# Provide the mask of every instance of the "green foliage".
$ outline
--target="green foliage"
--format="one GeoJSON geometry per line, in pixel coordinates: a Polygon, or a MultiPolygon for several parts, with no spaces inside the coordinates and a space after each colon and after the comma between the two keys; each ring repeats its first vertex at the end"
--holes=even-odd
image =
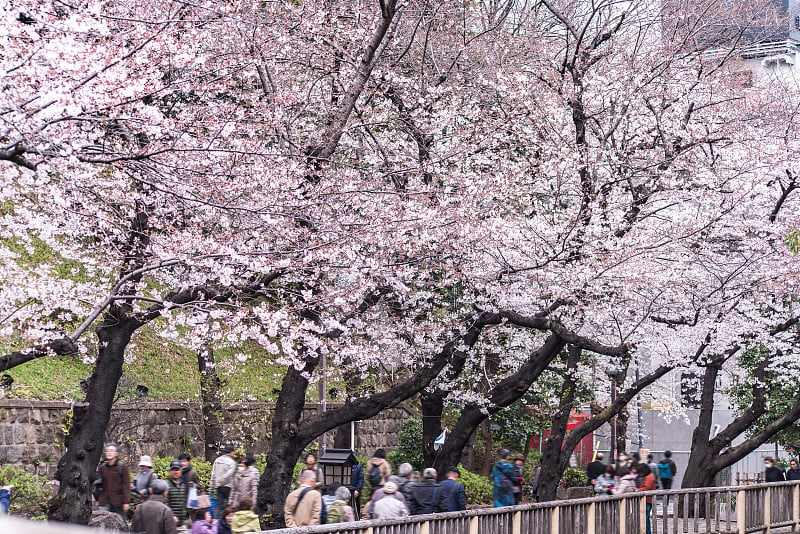
{"type": "MultiPolygon", "coordinates": [[[[199,477],[201,486],[208,491],[210,481],[212,464],[204,459],[198,458],[192,458],[191,463],[194,468],[197,472],[199,477]]],[[[153,469],[160,479],[165,479],[169,477],[169,466],[174,457],[156,457],[152,457],[153,463],[153,469]]],[[[134,458],[129,464],[132,479],[138,471],[137,467],[132,464],[139,460],[134,458]]]]}
{"type": "Polygon", "coordinates": [[[47,484],[48,479],[26,471],[18,467],[6,465],[0,468],[0,486],[9,485],[13,486],[9,513],[16,514],[35,519],[46,519],[48,501],[53,496],[52,487],[47,484]]]}
{"type": "Polygon", "coordinates": [[[485,477],[469,471],[461,465],[459,465],[460,477],[458,481],[464,485],[468,505],[474,505],[491,504],[493,497],[493,486],[490,477],[485,477]]]}
{"type": "Polygon", "coordinates": [[[412,417],[403,421],[399,433],[399,442],[397,450],[389,453],[386,457],[395,469],[402,463],[409,463],[413,466],[415,470],[421,470],[424,465],[422,446],[423,437],[422,428],[422,419],[412,417]]]}
{"type": "Polygon", "coordinates": [[[88,282],[90,279],[84,266],[75,260],[66,259],[56,252],[44,241],[37,237],[32,237],[28,243],[16,237],[0,240],[0,243],[18,256],[16,261],[20,266],[34,268],[46,264],[52,264],[51,274],[57,278],[68,279],[78,282],[88,282]]]}
{"type": "Polygon", "coordinates": [[[800,232],[796,228],[784,237],[784,241],[787,246],[793,255],[798,255],[800,252],[800,232]]]}
{"type": "MultiPolygon", "coordinates": [[[[800,369],[800,361],[793,364],[786,363],[780,368],[769,367],[765,372],[763,382],[766,386],[767,411],[747,431],[748,436],[752,436],[787,412],[796,401],[797,393],[795,381],[787,377],[796,376],[800,369]]],[[[737,413],[743,413],[750,409],[753,398],[753,384],[758,382],[755,376],[759,366],[770,354],[762,347],[751,347],[744,351],[736,361],[742,372],[732,374],[732,381],[728,392],[737,413]]],[[[776,435],[769,443],[778,443],[794,453],[800,449],[800,426],[794,424],[776,435]]]]}
{"type": "Polygon", "coordinates": [[[560,483],[565,488],[585,486],[588,481],[588,477],[585,471],[574,468],[567,468],[562,476],[560,483]]]}

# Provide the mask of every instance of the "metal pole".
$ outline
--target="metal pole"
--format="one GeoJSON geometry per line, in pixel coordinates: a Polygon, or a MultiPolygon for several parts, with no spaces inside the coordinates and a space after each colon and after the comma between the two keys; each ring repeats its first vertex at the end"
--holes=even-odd
{"type": "MultiPolygon", "coordinates": [[[[616,411],[612,419],[611,434],[611,443],[612,459],[615,471],[619,469],[617,443],[617,417],[616,411]]],[[[611,403],[614,404],[616,400],[616,381],[615,377],[611,377],[611,403]]]]}
{"type": "MultiPolygon", "coordinates": [[[[643,447],[643,442],[644,438],[643,431],[643,416],[641,398],[641,394],[637,394],[637,411],[638,433],[639,449],[641,450],[643,447]]],[[[639,367],[637,362],[635,373],[635,378],[638,383],[639,380],[639,367]]],[[[642,461],[646,462],[646,457],[642,461]]]]}
{"type": "MultiPolygon", "coordinates": [[[[324,350],[320,356],[319,368],[320,372],[320,378],[318,386],[319,398],[319,406],[318,410],[320,414],[324,414],[326,410],[327,384],[326,383],[326,355],[324,350]]],[[[319,439],[319,453],[322,454],[326,451],[326,435],[324,432],[319,439]]]]}

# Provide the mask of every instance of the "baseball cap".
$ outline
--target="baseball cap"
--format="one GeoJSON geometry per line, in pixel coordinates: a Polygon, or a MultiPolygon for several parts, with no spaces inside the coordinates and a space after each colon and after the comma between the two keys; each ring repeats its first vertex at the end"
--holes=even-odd
{"type": "Polygon", "coordinates": [[[177,469],[183,469],[179,460],[175,459],[176,460],[172,460],[169,467],[170,470],[177,469]]]}

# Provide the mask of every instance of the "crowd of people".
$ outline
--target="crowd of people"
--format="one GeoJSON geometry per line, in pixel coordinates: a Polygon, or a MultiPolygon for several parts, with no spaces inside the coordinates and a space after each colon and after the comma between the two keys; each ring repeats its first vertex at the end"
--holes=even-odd
{"type": "Polygon", "coordinates": [[[183,454],[171,461],[167,478],[161,480],[153,470],[152,458],[144,454],[138,461],[138,470],[132,482],[128,465],[119,459],[119,447],[112,443],[105,445],[103,459],[98,467],[93,487],[93,494],[99,509],[118,514],[127,520],[132,503],[135,508],[131,522],[131,531],[149,534],[176,534],[180,531],[195,534],[242,534],[261,531],[258,518],[254,511],[259,475],[252,454],[237,460],[234,445],[226,445],[212,467],[210,488],[204,488],[188,454],[183,454]]]}

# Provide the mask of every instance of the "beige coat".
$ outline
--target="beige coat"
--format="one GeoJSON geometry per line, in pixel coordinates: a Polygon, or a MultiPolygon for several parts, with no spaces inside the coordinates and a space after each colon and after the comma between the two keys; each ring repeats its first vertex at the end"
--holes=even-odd
{"type": "Polygon", "coordinates": [[[322,507],[321,494],[316,490],[312,489],[308,491],[298,505],[298,500],[301,494],[310,485],[304,484],[289,494],[286,500],[284,508],[285,523],[287,527],[294,527],[316,525],[320,525],[321,507],[322,507]]]}
{"type": "Polygon", "coordinates": [[[382,458],[372,457],[367,464],[366,468],[364,471],[367,478],[373,466],[373,465],[377,465],[381,471],[382,479],[380,485],[384,486],[392,472],[391,466],[387,460],[382,458]]]}

